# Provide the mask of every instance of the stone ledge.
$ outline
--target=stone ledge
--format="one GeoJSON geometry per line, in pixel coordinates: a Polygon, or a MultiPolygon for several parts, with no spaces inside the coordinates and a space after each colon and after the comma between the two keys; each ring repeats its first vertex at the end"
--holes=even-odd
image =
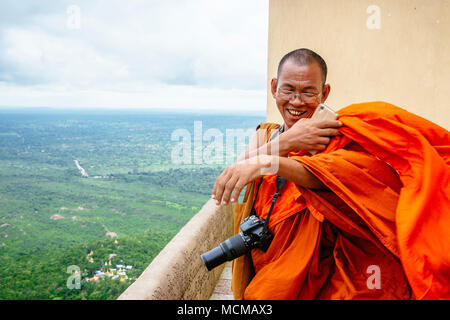
{"type": "Polygon", "coordinates": [[[210,271],[207,270],[200,257],[201,254],[213,248],[232,235],[233,230],[232,205],[218,207],[213,200],[209,200],[202,208],[180,231],[155,258],[136,281],[119,296],[118,300],[194,300],[209,299],[224,268],[224,264],[210,271]]]}
{"type": "Polygon", "coordinates": [[[232,271],[232,266],[231,262],[227,262],[225,265],[224,269],[218,281],[210,298],[210,300],[234,300],[234,297],[231,289],[232,271]]]}

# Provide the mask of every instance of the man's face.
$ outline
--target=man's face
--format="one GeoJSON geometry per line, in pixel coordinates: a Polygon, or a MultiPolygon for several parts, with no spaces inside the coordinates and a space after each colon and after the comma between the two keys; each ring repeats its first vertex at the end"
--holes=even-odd
{"type": "Polygon", "coordinates": [[[324,103],[330,91],[330,86],[327,84],[323,85],[322,73],[318,64],[314,63],[307,65],[299,65],[288,60],[284,64],[278,79],[272,79],[271,86],[272,94],[276,101],[277,106],[281,114],[288,129],[295,123],[302,118],[310,118],[317,107],[320,103],[324,103]]]}

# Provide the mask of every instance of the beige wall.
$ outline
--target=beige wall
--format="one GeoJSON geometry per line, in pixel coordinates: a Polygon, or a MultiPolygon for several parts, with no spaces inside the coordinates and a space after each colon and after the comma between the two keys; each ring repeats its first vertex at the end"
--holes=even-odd
{"type": "Polygon", "coordinates": [[[353,103],[380,100],[389,102],[428,119],[450,130],[450,0],[270,0],[269,24],[267,121],[281,122],[281,118],[279,114],[270,92],[270,79],[276,76],[277,64],[284,54],[294,49],[304,47],[312,49],[321,55],[327,62],[329,71],[328,80],[332,88],[327,104],[333,107],[337,110],[353,103]],[[374,4],[380,8],[379,20],[373,10],[367,14],[367,8],[374,4]],[[375,28],[380,20],[379,30],[375,28]]]}

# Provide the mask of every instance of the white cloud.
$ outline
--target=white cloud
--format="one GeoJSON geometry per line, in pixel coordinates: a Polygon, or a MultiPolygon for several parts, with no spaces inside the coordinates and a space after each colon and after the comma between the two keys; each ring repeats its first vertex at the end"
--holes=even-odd
{"type": "Polygon", "coordinates": [[[114,57],[91,48],[79,40],[68,39],[54,36],[43,32],[39,30],[31,30],[11,28],[4,32],[4,42],[7,47],[4,53],[4,60],[9,64],[19,77],[19,80],[29,80],[35,83],[46,83],[50,82],[54,83],[71,85],[77,87],[95,86],[98,84],[107,83],[108,79],[112,78],[126,80],[128,76],[127,65],[114,57]]]}
{"type": "Polygon", "coordinates": [[[175,1],[115,1],[77,1],[81,11],[81,29],[67,29],[67,6],[62,6],[36,14],[30,14],[29,24],[4,26],[1,41],[3,49],[0,55],[0,81],[5,82],[0,88],[1,105],[24,105],[27,100],[23,97],[13,98],[8,90],[16,90],[23,94],[33,96],[43,105],[59,106],[77,103],[82,106],[116,105],[126,103],[144,107],[159,106],[186,107],[214,105],[224,108],[226,103],[235,108],[248,106],[264,108],[266,79],[268,0],[239,1],[201,0],[179,0],[175,1]]]}

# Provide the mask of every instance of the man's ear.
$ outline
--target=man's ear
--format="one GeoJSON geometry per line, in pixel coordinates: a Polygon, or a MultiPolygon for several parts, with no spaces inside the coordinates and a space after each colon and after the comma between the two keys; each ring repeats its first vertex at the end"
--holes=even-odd
{"type": "Polygon", "coordinates": [[[276,98],[277,85],[277,78],[272,78],[271,83],[271,91],[273,98],[276,98]]]}
{"type": "Polygon", "coordinates": [[[325,84],[323,88],[322,95],[321,103],[324,103],[326,100],[330,92],[331,88],[331,87],[329,84],[325,84]]]}

